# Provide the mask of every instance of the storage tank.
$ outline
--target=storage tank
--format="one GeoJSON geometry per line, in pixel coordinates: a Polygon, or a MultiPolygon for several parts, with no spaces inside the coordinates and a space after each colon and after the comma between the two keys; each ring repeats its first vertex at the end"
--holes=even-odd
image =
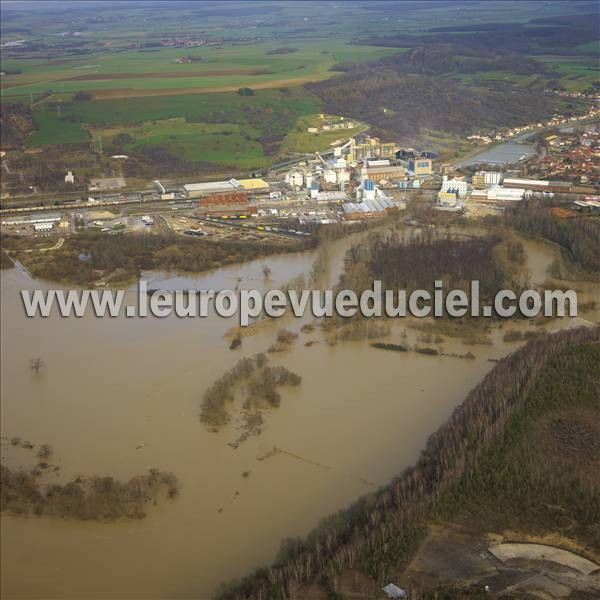
{"type": "Polygon", "coordinates": [[[301,188],[304,182],[304,177],[302,172],[298,171],[294,171],[287,174],[285,180],[287,184],[293,187],[301,188]]]}

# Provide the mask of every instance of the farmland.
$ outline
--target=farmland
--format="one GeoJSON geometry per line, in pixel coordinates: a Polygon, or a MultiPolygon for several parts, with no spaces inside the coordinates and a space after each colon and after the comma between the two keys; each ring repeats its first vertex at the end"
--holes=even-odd
{"type": "Polygon", "coordinates": [[[582,91],[588,88],[600,79],[600,67],[597,58],[587,56],[572,56],[568,57],[552,56],[537,57],[542,62],[548,64],[549,67],[559,75],[559,83],[568,91],[582,91]]]}
{"type": "Polygon", "coordinates": [[[113,137],[122,132],[131,137],[122,150],[131,151],[146,145],[164,145],[175,155],[190,161],[204,161],[249,168],[265,167],[270,141],[283,138],[300,117],[318,112],[319,106],[318,99],[300,87],[282,90],[278,89],[260,90],[250,96],[242,96],[236,93],[183,94],[170,96],[156,96],[145,98],[143,102],[136,98],[84,101],[67,100],[58,102],[51,98],[37,105],[32,112],[39,129],[26,142],[31,146],[48,144],[75,143],[89,140],[102,141],[102,146],[110,150],[113,137]]]}
{"type": "Polygon", "coordinates": [[[187,173],[202,163],[247,171],[265,168],[277,157],[326,149],[331,143],[370,127],[391,138],[401,135],[416,146],[429,143],[452,150],[467,130],[483,127],[500,127],[568,110],[554,98],[543,96],[549,87],[574,92],[590,90],[598,79],[596,34],[590,20],[572,14],[566,3],[547,2],[542,19],[533,3],[506,2],[500,24],[495,10],[481,1],[451,10],[444,4],[392,3],[322,3],[318,8],[308,3],[250,4],[236,1],[217,6],[204,3],[158,3],[152,7],[122,3],[99,14],[84,3],[75,12],[63,7],[29,12],[23,7],[10,7],[3,18],[2,101],[31,107],[30,122],[36,124],[33,133],[5,136],[30,148],[69,145],[89,144],[89,152],[124,153],[143,160],[149,170],[161,162],[157,148],[168,153],[171,163],[179,160],[187,173]],[[361,122],[356,130],[307,132],[325,111],[361,122]],[[555,40],[539,35],[542,24],[551,25],[558,19],[565,22],[555,40]],[[538,94],[525,114],[522,99],[531,92],[538,94]],[[425,74],[411,55],[421,56],[425,47],[425,74]],[[474,90],[487,102],[472,104],[474,90]],[[436,75],[437,81],[426,80],[426,75],[436,75]],[[504,85],[512,89],[506,97],[504,85]],[[241,88],[252,90],[241,96],[241,88]]]}
{"type": "MultiPolygon", "coordinates": [[[[255,95],[242,97],[238,94],[217,93],[213,94],[185,94],[153,97],[141,102],[136,99],[117,99],[93,101],[70,101],[60,102],[62,120],[78,122],[95,126],[127,126],[155,120],[186,117],[191,121],[199,121],[203,118],[213,120],[226,118],[230,122],[238,122],[243,108],[256,109],[260,107],[273,108],[277,106],[300,113],[315,111],[317,99],[299,89],[291,89],[285,92],[278,90],[257,91],[255,95]]],[[[40,121],[40,127],[44,128],[44,120],[48,115],[56,114],[56,104],[49,100],[34,109],[35,119],[40,121]]]]}
{"type": "Polygon", "coordinates": [[[101,138],[109,143],[118,134],[130,135],[133,140],[122,147],[125,152],[131,152],[146,146],[163,147],[173,155],[192,162],[206,161],[219,164],[238,166],[242,168],[256,168],[266,166],[266,159],[261,145],[257,140],[259,132],[250,126],[230,123],[188,123],[183,117],[156,121],[149,121],[134,127],[122,127],[95,131],[94,139],[101,138]]]}
{"type": "Polygon", "coordinates": [[[10,59],[3,61],[3,69],[13,74],[2,77],[3,101],[28,103],[34,99],[33,115],[38,129],[25,141],[28,147],[94,142],[99,147],[113,150],[112,139],[121,132],[130,140],[117,151],[132,153],[148,147],[162,147],[175,157],[191,162],[205,162],[247,169],[263,168],[279,149],[278,145],[301,117],[316,116],[320,109],[320,101],[300,84],[335,76],[330,68],[339,62],[375,59],[395,53],[399,50],[350,45],[347,40],[294,40],[291,52],[280,42],[195,48],[159,48],[97,53],[76,58],[62,58],[58,60],[10,59]],[[237,93],[240,87],[250,87],[254,93],[245,97],[237,93]],[[88,99],[78,100],[78,92],[88,99]]]}
{"type": "Polygon", "coordinates": [[[398,51],[394,49],[350,45],[347,40],[312,39],[294,42],[295,52],[287,54],[272,53],[283,46],[278,42],[230,45],[221,47],[183,48],[154,48],[92,54],[79,58],[67,58],[59,60],[3,60],[3,69],[22,71],[18,74],[3,76],[2,81],[2,93],[5,98],[28,96],[50,90],[58,94],[68,94],[83,90],[91,93],[94,98],[136,97],[166,93],[170,90],[199,92],[234,91],[243,86],[265,88],[296,85],[328,78],[332,75],[330,68],[338,62],[380,58],[398,51]]]}

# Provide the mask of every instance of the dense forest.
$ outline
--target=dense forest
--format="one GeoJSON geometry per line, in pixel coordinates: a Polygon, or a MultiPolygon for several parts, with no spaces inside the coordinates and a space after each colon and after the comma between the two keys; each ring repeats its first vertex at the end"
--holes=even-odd
{"type": "MultiPolygon", "coordinates": [[[[426,520],[436,506],[448,506],[447,494],[463,489],[469,480],[476,481],[480,466],[485,469],[490,455],[497,453],[494,444],[518,424],[524,413],[545,410],[545,391],[564,380],[568,383],[551,396],[550,406],[564,400],[567,406],[579,402],[580,384],[590,389],[581,401],[598,411],[597,387],[594,382],[600,336],[600,327],[563,331],[537,338],[501,360],[469,394],[444,425],[431,436],[416,465],[408,469],[376,494],[362,499],[350,508],[326,520],[305,539],[286,543],[275,565],[259,571],[222,593],[221,600],[247,599],[276,600],[298,597],[298,590],[309,583],[318,582],[335,593],[335,577],[344,569],[355,568],[382,582],[387,571],[405,564],[419,545],[426,520]],[[582,361],[569,362],[568,352],[578,352],[580,344],[586,344],[582,361]]],[[[518,491],[523,499],[542,493],[565,492],[574,479],[548,488],[540,477],[523,476],[510,482],[524,487],[518,491]]],[[[569,509],[574,513],[587,510],[583,523],[594,522],[598,515],[589,494],[583,495],[573,489],[567,496],[579,506],[569,509]]],[[[541,519],[539,526],[552,526],[554,522],[541,519]]]]}
{"type": "MultiPolygon", "coordinates": [[[[468,74],[479,72],[506,70],[514,73],[526,75],[537,74],[550,74],[549,67],[537,60],[510,52],[500,52],[490,47],[475,49],[455,44],[432,43],[434,44],[418,46],[404,53],[393,54],[377,61],[377,65],[389,67],[398,73],[427,75],[468,74]]],[[[352,63],[343,64],[335,66],[334,70],[369,69],[370,64],[352,63]]]]}
{"type": "Polygon", "coordinates": [[[435,280],[441,280],[445,289],[461,289],[469,296],[471,281],[478,281],[480,286],[480,300],[493,304],[493,298],[499,290],[510,288],[517,293],[526,286],[527,278],[522,266],[525,260],[524,250],[520,242],[496,235],[469,238],[447,237],[437,237],[427,232],[405,240],[395,235],[374,235],[354,245],[346,254],[340,285],[359,293],[372,286],[375,279],[381,281],[383,290],[406,290],[408,295],[415,290],[427,290],[433,297],[435,280]]]}
{"type": "Polygon", "coordinates": [[[384,137],[415,136],[428,129],[463,134],[484,128],[510,127],[550,118],[554,113],[574,114],[575,110],[564,106],[557,98],[541,92],[508,85],[502,90],[487,88],[473,88],[451,80],[442,81],[432,76],[412,73],[404,74],[389,66],[379,65],[366,70],[353,68],[346,75],[306,86],[321,98],[325,112],[345,115],[371,124],[377,128],[384,137]]]}
{"type": "Polygon", "coordinates": [[[597,526],[600,521],[600,479],[596,476],[600,469],[600,391],[598,387],[597,368],[600,363],[600,344],[576,346],[548,364],[521,408],[516,412],[482,457],[472,475],[461,479],[442,498],[436,509],[436,516],[465,526],[474,531],[501,531],[509,529],[542,535],[549,531],[574,539],[593,551],[600,551],[600,532],[597,526]]]}
{"type": "MultiPolygon", "coordinates": [[[[583,51],[580,46],[589,42],[596,42],[600,37],[600,24],[595,12],[587,14],[578,14],[556,17],[544,17],[533,19],[527,23],[515,23],[481,22],[472,24],[432,27],[427,32],[417,33],[401,33],[390,36],[374,36],[360,39],[357,43],[405,48],[424,44],[435,43],[457,44],[463,48],[485,51],[490,48],[503,51],[526,54],[579,54],[583,51]]],[[[596,51],[590,47],[589,54],[596,56],[596,51]]]]}
{"type": "Polygon", "coordinates": [[[398,46],[411,48],[408,52],[396,54],[367,63],[349,62],[338,64],[332,69],[344,72],[343,76],[307,85],[323,102],[325,111],[334,114],[344,114],[371,124],[377,128],[384,137],[415,136],[426,130],[435,130],[464,135],[474,130],[510,127],[549,118],[559,112],[567,115],[582,112],[582,106],[575,100],[566,100],[539,90],[531,89],[507,81],[498,86],[490,81],[464,82],[452,76],[459,75],[468,76],[477,72],[504,71],[521,75],[539,74],[550,78],[554,75],[546,65],[533,58],[518,55],[515,51],[499,50],[497,46],[487,43],[480,46],[472,46],[460,40],[445,40],[438,34],[419,41],[412,40],[398,46]]]}
{"type": "Polygon", "coordinates": [[[231,177],[230,168],[207,161],[193,161],[187,160],[181,156],[177,156],[167,148],[161,145],[148,144],[139,147],[133,151],[126,151],[121,147],[112,145],[108,150],[117,153],[126,153],[130,158],[123,163],[122,167],[123,175],[127,178],[142,178],[151,179],[155,177],[179,176],[186,177],[197,175],[220,177],[231,177]]]}

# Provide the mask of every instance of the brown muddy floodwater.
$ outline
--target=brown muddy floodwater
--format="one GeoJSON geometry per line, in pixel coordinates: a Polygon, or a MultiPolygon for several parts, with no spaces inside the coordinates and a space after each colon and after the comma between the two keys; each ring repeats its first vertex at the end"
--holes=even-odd
{"type": "MultiPolygon", "coordinates": [[[[300,324],[292,319],[271,323],[231,352],[223,335],[235,322],[217,317],[205,319],[161,319],[25,318],[18,290],[51,287],[15,269],[2,273],[2,435],[51,445],[61,470],[59,481],[82,475],[110,475],[124,480],[151,467],[174,472],[182,485],[179,498],[150,507],[146,519],[109,524],[68,521],[58,519],[2,517],[2,597],[7,598],[209,598],[221,581],[239,577],[273,560],[283,537],[305,535],[323,517],[346,506],[413,463],[427,438],[494,364],[487,359],[501,357],[517,345],[501,343],[502,331],[494,331],[495,345],[465,347],[459,342],[444,341],[445,352],[474,352],[476,361],[375,350],[366,341],[305,347],[307,339],[319,339],[319,333],[302,334],[289,352],[272,355],[271,362],[284,365],[303,377],[299,388],[282,388],[282,406],[265,415],[265,430],[234,449],[228,445],[240,435],[234,423],[218,433],[207,432],[197,418],[204,389],[242,357],[266,350],[281,325],[298,331],[300,324]],[[46,364],[37,377],[32,374],[27,361],[40,356],[46,364]],[[287,452],[260,461],[275,446],[287,452]]],[[[239,277],[244,288],[264,288],[263,264],[272,267],[270,288],[310,272],[315,254],[306,253],[263,259],[190,278],[151,275],[150,287],[232,289],[239,277]]],[[[351,238],[329,244],[325,253],[324,281],[336,281],[351,238]]],[[[534,269],[541,275],[554,254],[546,244],[547,253],[536,249],[534,269]]],[[[3,463],[15,469],[26,460],[12,455],[3,440],[3,463]]],[[[389,340],[400,339],[401,324],[389,340]]]]}

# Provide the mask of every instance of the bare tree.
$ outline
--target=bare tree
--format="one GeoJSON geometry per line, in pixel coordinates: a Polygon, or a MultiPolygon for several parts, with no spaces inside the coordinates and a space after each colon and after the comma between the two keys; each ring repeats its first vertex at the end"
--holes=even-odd
{"type": "Polygon", "coordinates": [[[44,366],[44,363],[42,359],[38,357],[39,358],[33,358],[29,360],[29,364],[30,368],[36,375],[38,374],[40,369],[44,366]]]}

